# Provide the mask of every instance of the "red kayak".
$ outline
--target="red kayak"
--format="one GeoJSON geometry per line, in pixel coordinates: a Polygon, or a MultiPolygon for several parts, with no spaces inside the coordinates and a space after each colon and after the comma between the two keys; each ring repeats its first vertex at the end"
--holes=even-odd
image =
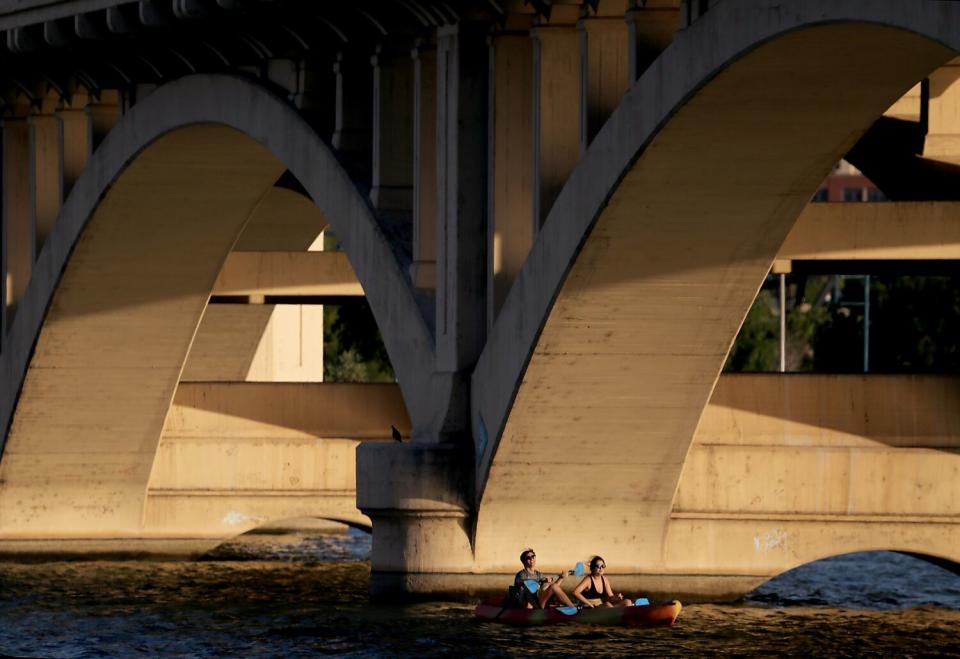
{"type": "Polygon", "coordinates": [[[544,609],[508,608],[504,606],[506,597],[493,597],[480,602],[475,609],[475,615],[481,619],[515,625],[525,625],[530,626],[569,623],[639,627],[668,626],[674,624],[682,608],[681,602],[675,600],[668,603],[626,607],[604,608],[599,607],[578,610],[573,607],[552,607],[544,609]]]}

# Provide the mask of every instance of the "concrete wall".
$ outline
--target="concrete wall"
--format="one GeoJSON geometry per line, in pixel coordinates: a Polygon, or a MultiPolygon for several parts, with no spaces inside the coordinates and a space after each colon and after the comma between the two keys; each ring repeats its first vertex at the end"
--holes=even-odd
{"type": "Polygon", "coordinates": [[[143,534],[148,537],[203,537],[228,538],[270,521],[301,517],[321,517],[369,528],[370,522],[356,507],[355,452],[359,441],[391,441],[390,426],[395,424],[406,437],[411,429],[397,385],[371,384],[181,383],[166,421],[149,484],[143,534]]]}
{"type": "Polygon", "coordinates": [[[960,419],[955,402],[960,394],[960,379],[954,376],[742,374],[721,377],[700,422],[680,479],[668,526],[663,575],[650,581],[664,587],[670,574],[700,574],[701,588],[721,595],[736,596],[735,577],[740,588],[749,589],[775,574],[827,556],[854,551],[894,549],[960,562],[960,419]]]}

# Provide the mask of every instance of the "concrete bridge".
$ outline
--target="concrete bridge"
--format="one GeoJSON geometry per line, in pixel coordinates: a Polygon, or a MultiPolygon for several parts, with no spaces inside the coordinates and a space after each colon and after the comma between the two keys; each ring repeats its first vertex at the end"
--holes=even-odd
{"type": "Polygon", "coordinates": [[[28,552],[51,541],[84,547],[229,537],[269,520],[308,515],[373,527],[372,588],[375,592],[445,593],[501,588],[523,546],[536,546],[545,567],[560,567],[602,551],[622,588],[708,597],[739,595],[783,570],[833,554],[869,549],[903,550],[954,567],[960,560],[960,443],[953,376],[719,376],[731,344],[773,260],[956,260],[958,247],[953,181],[960,155],[956,54],[960,46],[960,5],[922,0],[459,2],[364,0],[351,4],[228,0],[0,1],[0,28],[7,40],[2,62],[3,313],[0,339],[0,541],[28,552]],[[365,294],[397,374],[397,386],[322,383],[322,317],[317,302],[365,294]],[[825,174],[845,154],[897,201],[885,205],[807,206],[825,174]],[[343,252],[325,252],[319,237],[329,225],[343,252]],[[393,423],[409,441],[385,443],[393,423]]]}

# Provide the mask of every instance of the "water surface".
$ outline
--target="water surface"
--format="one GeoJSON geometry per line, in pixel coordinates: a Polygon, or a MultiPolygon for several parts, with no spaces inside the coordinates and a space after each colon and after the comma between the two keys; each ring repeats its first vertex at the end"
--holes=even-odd
{"type": "Polygon", "coordinates": [[[674,628],[642,630],[569,626],[523,629],[474,620],[470,604],[439,602],[402,606],[372,606],[367,603],[369,537],[359,532],[337,535],[317,535],[295,538],[263,538],[222,548],[212,560],[197,562],[71,562],[0,565],[0,654],[29,657],[259,657],[417,657],[442,655],[506,657],[532,653],[544,656],[600,655],[604,656],[702,654],[845,656],[960,654],[960,576],[907,556],[883,553],[842,556],[801,568],[765,584],[738,605],[687,605],[674,628]]]}

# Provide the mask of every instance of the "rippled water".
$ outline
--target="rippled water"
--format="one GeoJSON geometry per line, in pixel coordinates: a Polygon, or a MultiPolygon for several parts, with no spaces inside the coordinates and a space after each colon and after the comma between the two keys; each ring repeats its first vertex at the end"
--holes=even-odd
{"type": "Polygon", "coordinates": [[[288,545],[289,538],[260,538],[220,549],[212,561],[172,563],[130,562],[70,562],[0,565],[0,654],[31,657],[228,656],[304,657],[320,655],[414,657],[448,654],[464,656],[574,655],[785,654],[829,656],[960,654],[960,577],[912,558],[894,554],[849,555],[807,566],[764,585],[739,605],[687,605],[674,628],[646,630],[568,626],[520,629],[474,620],[471,605],[438,602],[404,606],[370,606],[365,599],[369,565],[360,559],[369,551],[369,537],[354,531],[348,534],[303,537],[288,545]]]}

